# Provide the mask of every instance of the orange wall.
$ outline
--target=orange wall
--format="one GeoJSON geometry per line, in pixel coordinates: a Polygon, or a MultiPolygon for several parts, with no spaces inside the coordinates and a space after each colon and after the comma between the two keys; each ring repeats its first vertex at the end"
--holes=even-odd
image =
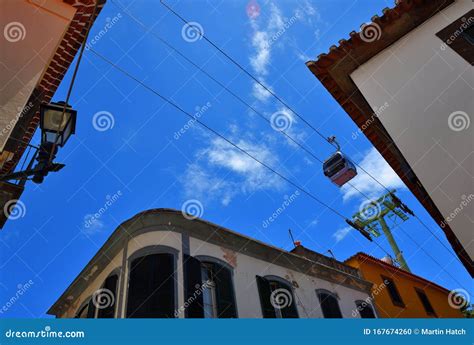
{"type": "Polygon", "coordinates": [[[347,261],[346,264],[359,269],[364,279],[374,283],[373,294],[374,301],[377,309],[378,316],[382,318],[424,318],[433,317],[426,312],[415,290],[416,287],[424,291],[436,313],[436,317],[443,318],[460,318],[464,316],[460,311],[449,306],[448,299],[449,292],[433,286],[426,283],[404,275],[388,268],[384,265],[355,257],[347,261]],[[393,280],[400,295],[405,305],[404,307],[394,305],[383,281],[382,275],[389,277],[393,280]]]}

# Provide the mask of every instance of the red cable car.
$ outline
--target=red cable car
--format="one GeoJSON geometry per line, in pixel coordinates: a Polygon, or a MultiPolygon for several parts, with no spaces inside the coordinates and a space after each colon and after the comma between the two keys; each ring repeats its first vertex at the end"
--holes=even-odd
{"type": "Polygon", "coordinates": [[[334,143],[337,147],[337,151],[323,163],[323,171],[325,176],[329,177],[331,181],[340,187],[349,181],[357,175],[357,170],[353,162],[342,153],[339,146],[335,140],[335,137],[331,137],[327,139],[330,143],[334,143]]]}

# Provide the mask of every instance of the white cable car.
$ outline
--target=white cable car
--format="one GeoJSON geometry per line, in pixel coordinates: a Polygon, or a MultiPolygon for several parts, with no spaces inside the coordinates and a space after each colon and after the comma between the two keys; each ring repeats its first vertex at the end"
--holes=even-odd
{"type": "Polygon", "coordinates": [[[331,181],[340,187],[349,181],[357,175],[357,170],[353,162],[340,151],[340,147],[336,141],[334,136],[328,138],[329,143],[334,143],[337,147],[337,151],[323,163],[323,171],[325,176],[329,177],[331,181]]]}

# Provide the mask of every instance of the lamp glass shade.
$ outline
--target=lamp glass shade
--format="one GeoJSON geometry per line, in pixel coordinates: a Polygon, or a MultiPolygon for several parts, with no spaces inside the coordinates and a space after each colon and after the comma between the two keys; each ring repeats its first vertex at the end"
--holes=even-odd
{"type": "Polygon", "coordinates": [[[73,134],[75,130],[75,125],[77,112],[69,106],[66,106],[63,116],[64,103],[52,103],[48,104],[42,104],[40,108],[40,125],[42,132],[42,141],[45,142],[55,143],[60,146],[63,146],[69,138],[71,134],[73,134]]]}

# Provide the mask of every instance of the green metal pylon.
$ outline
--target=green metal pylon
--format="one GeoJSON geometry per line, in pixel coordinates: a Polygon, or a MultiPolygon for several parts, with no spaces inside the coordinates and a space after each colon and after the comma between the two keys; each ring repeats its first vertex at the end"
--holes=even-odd
{"type": "Polygon", "coordinates": [[[359,226],[366,229],[374,236],[379,238],[380,234],[379,227],[387,239],[391,247],[396,259],[401,268],[409,272],[410,270],[406,261],[392,234],[391,230],[386,221],[385,217],[400,219],[403,221],[409,220],[406,212],[401,207],[399,200],[395,195],[395,189],[379,198],[363,206],[360,211],[353,215],[353,221],[359,226]]]}

